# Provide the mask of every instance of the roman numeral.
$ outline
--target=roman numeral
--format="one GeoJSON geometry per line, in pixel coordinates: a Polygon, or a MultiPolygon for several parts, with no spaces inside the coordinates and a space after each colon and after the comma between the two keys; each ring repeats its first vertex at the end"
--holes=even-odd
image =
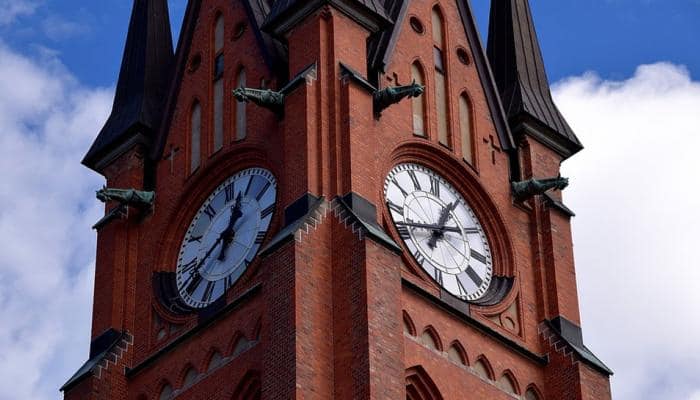
{"type": "Polygon", "coordinates": [[[483,264],[486,264],[487,260],[486,256],[483,255],[477,252],[476,250],[472,249],[470,254],[473,259],[475,259],[483,264]]]}
{"type": "Polygon", "coordinates": [[[477,287],[479,287],[483,284],[483,280],[482,279],[476,272],[473,268],[469,266],[465,271],[468,276],[474,283],[477,287]]]}
{"type": "Polygon", "coordinates": [[[397,229],[399,234],[402,239],[407,240],[411,238],[410,233],[408,227],[404,226],[398,226],[397,229]]]}
{"type": "Polygon", "coordinates": [[[274,203],[263,210],[261,212],[261,219],[264,219],[273,213],[274,209],[274,203]]]}
{"type": "Polygon", "coordinates": [[[210,301],[214,291],[215,286],[217,282],[215,282],[209,281],[205,289],[200,302],[207,303],[210,301]]]}
{"type": "Polygon", "coordinates": [[[213,220],[216,214],[216,210],[213,208],[211,204],[210,204],[205,208],[204,213],[210,218],[208,219],[213,220]]]}
{"type": "Polygon", "coordinates": [[[248,196],[251,189],[254,178],[255,177],[251,176],[248,182],[245,192],[244,192],[246,196],[248,196]]]}
{"type": "Polygon", "coordinates": [[[256,197],[256,201],[260,201],[271,185],[271,181],[267,181],[265,185],[260,191],[256,197]]]}
{"type": "Polygon", "coordinates": [[[458,289],[461,296],[467,296],[468,294],[467,290],[466,289],[459,278],[459,276],[456,277],[456,278],[458,286],[458,289]]]}
{"type": "Polygon", "coordinates": [[[203,236],[192,236],[188,241],[188,243],[197,242],[201,243],[203,236]]]}
{"type": "Polygon", "coordinates": [[[187,286],[185,290],[190,296],[195,292],[203,280],[203,278],[199,273],[191,275],[191,276],[189,280],[189,284],[187,286]]]}
{"type": "Polygon", "coordinates": [[[431,186],[430,193],[439,198],[440,196],[440,183],[437,177],[431,176],[431,186]]]}
{"type": "Polygon", "coordinates": [[[224,285],[225,289],[230,288],[233,284],[233,282],[230,275],[224,279],[224,285]]]}
{"type": "Polygon", "coordinates": [[[389,208],[395,212],[402,216],[404,215],[404,212],[402,207],[397,205],[390,201],[387,202],[389,208]]]}
{"type": "Polygon", "coordinates": [[[401,191],[404,197],[407,197],[408,195],[408,193],[401,187],[395,177],[393,180],[392,178],[392,183],[401,191]]]}
{"type": "Polygon", "coordinates": [[[194,269],[194,268],[197,264],[198,259],[196,258],[193,259],[193,260],[188,263],[181,266],[180,267],[182,273],[190,272],[190,271],[194,269]]]}
{"type": "Polygon", "coordinates": [[[417,249],[413,254],[414,257],[417,262],[421,265],[423,265],[426,259],[425,258],[417,249]]]}
{"type": "Polygon", "coordinates": [[[419,182],[415,173],[415,171],[411,170],[407,171],[407,172],[414,186],[415,190],[421,190],[421,187],[419,182]]]}
{"type": "Polygon", "coordinates": [[[226,204],[234,200],[236,196],[235,195],[235,190],[233,182],[225,187],[226,204]]]}
{"type": "Polygon", "coordinates": [[[265,238],[266,234],[266,232],[264,231],[260,231],[257,235],[255,240],[255,244],[262,244],[265,238]]]}
{"type": "Polygon", "coordinates": [[[478,234],[480,233],[479,229],[475,227],[470,227],[472,228],[464,228],[463,231],[465,235],[474,234],[478,234]]]}
{"type": "Polygon", "coordinates": [[[435,271],[434,275],[435,279],[441,286],[444,284],[443,277],[443,273],[440,269],[436,268],[435,267],[435,271]]]}

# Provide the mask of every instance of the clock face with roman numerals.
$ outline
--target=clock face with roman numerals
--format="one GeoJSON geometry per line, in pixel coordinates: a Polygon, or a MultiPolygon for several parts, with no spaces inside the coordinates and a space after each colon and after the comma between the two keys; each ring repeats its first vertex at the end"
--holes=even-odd
{"type": "Polygon", "coordinates": [[[447,291],[464,300],[471,301],[476,300],[484,295],[490,284],[493,272],[491,252],[484,230],[472,210],[458,191],[444,179],[432,170],[416,164],[400,164],[391,171],[385,182],[385,197],[392,219],[401,238],[417,263],[438,283],[447,291]]]}
{"type": "Polygon", "coordinates": [[[176,271],[177,286],[181,298],[189,307],[200,308],[208,306],[224,294],[226,290],[234,284],[252,262],[265,238],[273,216],[277,191],[276,181],[273,175],[265,169],[251,168],[242,171],[226,179],[204,202],[193,219],[186,233],[181,246],[176,271]]]}

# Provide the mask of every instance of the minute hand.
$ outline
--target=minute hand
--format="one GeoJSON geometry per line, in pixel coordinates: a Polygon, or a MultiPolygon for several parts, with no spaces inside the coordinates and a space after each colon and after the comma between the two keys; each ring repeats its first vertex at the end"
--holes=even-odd
{"type": "Polygon", "coordinates": [[[417,223],[411,222],[397,222],[397,225],[405,226],[409,226],[418,228],[422,228],[432,230],[438,230],[442,231],[449,232],[461,233],[461,228],[457,227],[444,226],[444,227],[434,224],[417,223]]]}

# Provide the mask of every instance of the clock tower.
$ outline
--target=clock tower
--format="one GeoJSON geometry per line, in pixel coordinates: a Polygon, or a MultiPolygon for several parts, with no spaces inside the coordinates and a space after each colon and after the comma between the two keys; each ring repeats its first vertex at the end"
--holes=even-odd
{"type": "Polygon", "coordinates": [[[527,0],[492,0],[487,52],[481,44],[469,0],[189,0],[179,40],[174,51],[166,0],[135,0],[112,113],[82,162],[107,179],[97,198],[105,203],[105,217],[96,223],[97,247],[92,335],[89,358],[62,387],[65,399],[285,399],[451,399],[610,400],[609,369],[585,346],[581,330],[570,226],[573,215],[561,196],[569,181],[559,175],[560,164],[583,148],[553,101],[527,0]]]}

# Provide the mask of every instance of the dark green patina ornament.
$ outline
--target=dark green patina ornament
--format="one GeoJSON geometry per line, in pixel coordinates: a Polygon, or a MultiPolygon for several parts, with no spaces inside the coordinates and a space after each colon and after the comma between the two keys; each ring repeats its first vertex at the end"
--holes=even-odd
{"type": "Polygon", "coordinates": [[[537,195],[542,195],[546,192],[553,189],[564,190],[569,184],[569,179],[560,176],[556,178],[542,179],[537,179],[533,178],[525,181],[511,183],[514,196],[517,201],[525,201],[537,195]]]}
{"type": "Polygon", "coordinates": [[[115,189],[104,187],[104,188],[96,192],[96,198],[105,203],[109,201],[116,201],[122,205],[130,206],[134,206],[142,208],[152,207],[155,199],[155,192],[141,191],[133,189],[115,189]]]}
{"type": "Polygon", "coordinates": [[[119,203],[116,207],[112,208],[104,217],[93,226],[93,229],[98,230],[105,226],[114,220],[123,218],[128,215],[128,208],[130,206],[145,210],[149,210],[153,207],[155,199],[155,192],[141,191],[133,189],[114,189],[105,187],[96,192],[96,198],[104,203],[111,201],[115,201],[119,203]]]}
{"type": "Polygon", "coordinates": [[[411,85],[389,87],[381,90],[377,90],[374,94],[374,107],[375,115],[379,116],[382,111],[408,97],[418,97],[422,95],[425,90],[424,86],[417,84],[414,79],[411,85]]]}
{"type": "Polygon", "coordinates": [[[269,109],[279,115],[282,114],[284,108],[285,94],[268,89],[239,88],[234,90],[233,91],[233,96],[240,102],[252,102],[261,107],[269,109]]]}

